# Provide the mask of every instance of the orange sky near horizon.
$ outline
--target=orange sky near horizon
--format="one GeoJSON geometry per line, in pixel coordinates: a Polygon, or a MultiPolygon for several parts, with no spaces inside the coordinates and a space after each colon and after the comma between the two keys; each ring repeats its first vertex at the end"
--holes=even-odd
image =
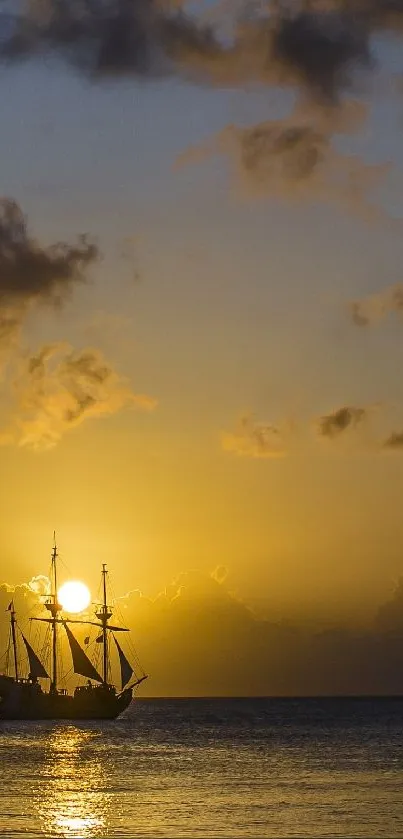
{"type": "MultiPolygon", "coordinates": [[[[197,61],[182,72],[142,79],[132,75],[94,82],[56,60],[51,73],[43,59],[12,65],[0,80],[4,109],[2,196],[10,196],[26,215],[31,266],[23,301],[7,285],[0,299],[0,316],[14,314],[19,322],[5,351],[0,400],[0,508],[0,580],[15,585],[48,570],[53,530],[70,573],[96,588],[102,562],[109,564],[118,595],[137,588],[153,598],[182,573],[196,568],[208,574],[219,564],[228,567],[228,585],[241,598],[276,616],[369,616],[390,595],[403,568],[402,465],[403,398],[399,372],[403,355],[401,293],[401,94],[392,86],[384,96],[372,75],[367,88],[343,87],[325,105],[304,76],[242,79],[248,44],[224,66],[208,65],[199,80],[197,61]],[[44,299],[33,289],[37,255],[56,242],[72,243],[85,232],[100,250],[78,280],[71,265],[67,293],[45,287],[44,299]],[[57,306],[49,305],[52,289],[62,294],[57,306]],[[349,109],[358,115],[355,128],[350,126],[349,109]],[[191,149],[187,164],[180,157],[191,149]]],[[[396,72],[402,61],[392,37],[384,33],[375,46],[383,73],[396,72]]],[[[0,252],[0,282],[10,275],[0,252]]],[[[2,203],[1,231],[9,228],[2,203]]]]}

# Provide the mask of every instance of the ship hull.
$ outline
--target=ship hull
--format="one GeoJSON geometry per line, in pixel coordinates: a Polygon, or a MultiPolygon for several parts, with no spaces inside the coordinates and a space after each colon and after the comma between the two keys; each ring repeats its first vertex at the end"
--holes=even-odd
{"type": "Polygon", "coordinates": [[[88,687],[79,689],[72,695],[60,692],[56,693],[49,693],[42,691],[39,685],[34,683],[18,683],[13,679],[0,675],[0,720],[103,720],[110,720],[118,718],[132,701],[132,689],[127,689],[118,695],[110,686],[88,687]]]}

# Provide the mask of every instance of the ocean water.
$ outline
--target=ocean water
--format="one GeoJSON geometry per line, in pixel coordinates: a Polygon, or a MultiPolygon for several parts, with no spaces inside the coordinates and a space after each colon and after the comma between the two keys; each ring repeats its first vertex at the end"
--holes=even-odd
{"type": "Polygon", "coordinates": [[[21,837],[207,837],[403,837],[403,699],[373,700],[322,699],[318,700],[216,699],[208,700],[137,700],[124,718],[112,723],[40,723],[0,722],[0,836],[21,837]]]}

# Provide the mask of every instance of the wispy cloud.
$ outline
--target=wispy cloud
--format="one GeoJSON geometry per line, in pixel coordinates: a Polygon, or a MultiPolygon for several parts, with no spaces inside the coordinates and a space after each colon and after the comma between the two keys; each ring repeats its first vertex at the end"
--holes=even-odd
{"type": "Polygon", "coordinates": [[[271,424],[256,421],[253,415],[249,414],[241,417],[238,426],[233,432],[222,432],[221,439],[223,449],[228,452],[236,455],[254,458],[268,458],[281,457],[287,455],[287,448],[285,442],[283,430],[278,426],[271,424]]]}
{"type": "Polygon", "coordinates": [[[114,414],[129,406],[150,410],[157,402],[149,396],[134,393],[129,384],[104,357],[100,351],[92,348],[76,351],[68,344],[61,343],[45,345],[35,354],[23,350],[21,342],[22,329],[29,314],[43,305],[61,306],[70,295],[76,285],[86,279],[88,269],[99,257],[98,247],[82,235],[76,244],[59,242],[49,246],[41,245],[29,232],[26,219],[17,203],[9,198],[0,201],[0,359],[5,377],[4,395],[10,394],[11,404],[5,410],[6,415],[0,431],[0,443],[17,445],[40,449],[52,446],[60,440],[67,431],[76,427],[87,419],[114,414]]]}
{"type": "MultiPolygon", "coordinates": [[[[315,440],[327,440],[331,442],[349,438],[356,445],[363,446],[367,452],[378,455],[383,452],[403,452],[403,431],[393,431],[385,436],[384,419],[378,429],[372,422],[378,412],[386,406],[376,402],[365,406],[344,405],[318,417],[313,422],[311,427],[315,432],[315,440]]],[[[285,422],[278,424],[258,421],[252,413],[241,416],[235,430],[222,432],[221,437],[221,444],[224,451],[245,458],[271,459],[290,455],[303,444],[304,423],[300,421],[285,422]]]]}
{"type": "MultiPolygon", "coordinates": [[[[356,156],[344,154],[338,151],[333,143],[331,133],[342,125],[328,112],[324,116],[314,109],[298,110],[286,119],[266,121],[250,127],[228,126],[200,147],[191,148],[178,159],[178,165],[200,162],[215,154],[229,156],[236,185],[242,196],[252,198],[272,198],[283,201],[305,203],[319,202],[332,204],[367,221],[380,221],[384,216],[384,212],[369,199],[369,193],[386,175],[390,168],[390,164],[367,165],[356,156]]],[[[343,114],[348,117],[348,126],[353,127],[352,117],[358,111],[353,108],[343,114]]]]}
{"type": "Polygon", "coordinates": [[[51,344],[43,347],[37,353],[21,362],[19,373],[14,382],[14,402],[11,416],[4,426],[0,441],[4,444],[14,444],[35,449],[51,448],[69,431],[89,419],[115,414],[128,406],[144,410],[152,410],[157,402],[150,396],[134,393],[129,384],[102,355],[97,349],[85,349],[79,352],[75,351],[67,344],[51,344]]]}
{"type": "Polygon", "coordinates": [[[390,286],[375,294],[352,301],[349,305],[349,312],[352,320],[355,325],[361,327],[369,326],[378,322],[384,318],[389,314],[394,312],[399,314],[403,314],[403,282],[390,286]]]}

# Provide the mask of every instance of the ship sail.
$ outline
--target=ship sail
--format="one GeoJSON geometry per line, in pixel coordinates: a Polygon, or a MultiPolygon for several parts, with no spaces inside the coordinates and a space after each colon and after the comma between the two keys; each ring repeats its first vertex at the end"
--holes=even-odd
{"type": "Polygon", "coordinates": [[[34,650],[27,640],[22,632],[21,633],[22,637],[25,645],[28,657],[30,670],[29,676],[32,680],[36,680],[38,678],[50,678],[42,663],[34,650]]]}
{"type": "Polygon", "coordinates": [[[117,649],[119,656],[120,665],[121,673],[121,687],[123,691],[125,685],[129,682],[133,675],[134,671],[124,654],[115,636],[113,636],[117,649]]]}
{"type": "Polygon", "coordinates": [[[58,596],[58,553],[55,537],[51,556],[50,589],[44,605],[49,615],[30,617],[30,621],[38,621],[49,629],[44,639],[44,646],[35,642],[33,647],[18,625],[13,601],[8,608],[10,626],[6,651],[6,675],[0,677],[0,719],[53,720],[76,720],[115,719],[129,707],[135,690],[148,676],[144,673],[137,679],[137,668],[142,668],[134,652],[132,664],[118,641],[118,632],[129,632],[128,628],[112,624],[113,608],[108,602],[107,581],[108,574],[106,564],[102,565],[102,602],[95,604],[95,615],[83,614],[83,620],[63,616],[63,609],[58,596]],[[64,664],[64,655],[58,644],[63,640],[65,631],[69,645],[69,672],[63,677],[71,676],[71,670],[88,680],[88,684],[77,684],[70,690],[60,687],[64,664]],[[113,685],[111,667],[111,632],[114,638],[115,645],[120,665],[120,677],[113,685]],[[91,640],[87,630],[92,626],[96,627],[94,646],[98,653],[93,663],[88,653],[87,646],[91,640]],[[73,624],[80,624],[84,629],[77,640],[73,624]],[[51,684],[45,688],[42,684],[47,678],[51,684]],[[23,651],[22,661],[18,658],[23,651]],[[29,667],[29,677],[25,675],[29,667]]]}
{"type": "Polygon", "coordinates": [[[98,673],[90,660],[82,649],[80,645],[66,623],[63,621],[64,628],[65,628],[69,643],[73,662],[74,673],[78,674],[98,682],[102,683],[102,678],[98,673]]]}

